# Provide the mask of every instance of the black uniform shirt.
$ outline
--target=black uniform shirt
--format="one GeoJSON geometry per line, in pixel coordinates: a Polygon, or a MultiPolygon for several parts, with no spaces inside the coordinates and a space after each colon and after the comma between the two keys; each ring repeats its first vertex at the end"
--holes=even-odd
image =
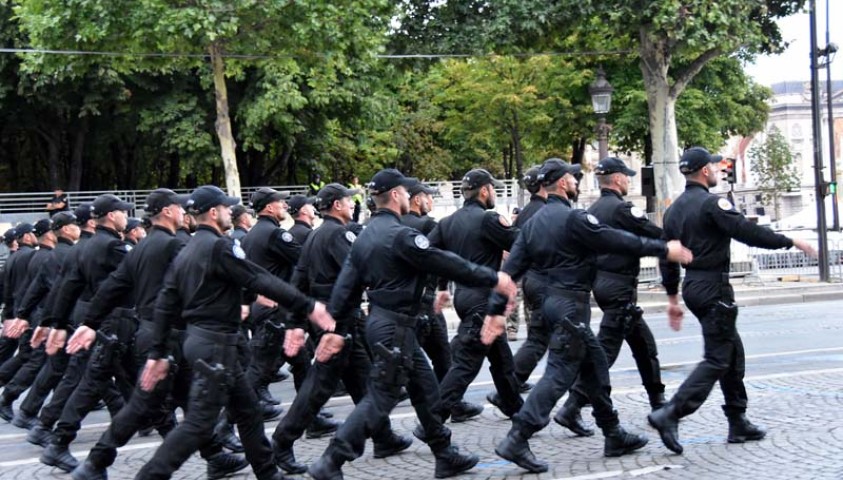
{"type": "Polygon", "coordinates": [[[40,325],[45,327],[54,325],[53,319],[51,314],[62,285],[65,275],[74,268],[77,263],[84,244],[94,236],[93,232],[82,230],[80,234],[80,238],[60,262],[58,266],[58,270],[48,293],[41,306],[43,313],[40,325]]]}
{"type": "Polygon", "coordinates": [[[293,276],[292,284],[303,292],[312,296],[316,299],[326,303],[330,298],[331,292],[353,243],[357,237],[337,219],[326,215],[321,226],[313,232],[305,243],[293,276]]]}
{"type": "Polygon", "coordinates": [[[15,318],[16,302],[21,298],[16,296],[18,291],[26,280],[29,263],[36,250],[29,245],[21,244],[17,251],[8,260],[5,267],[4,293],[4,300],[3,319],[10,319],[15,318]]]}
{"type": "Polygon", "coordinates": [[[308,237],[313,230],[312,226],[304,222],[299,220],[295,220],[294,225],[290,228],[289,233],[291,234],[298,244],[303,246],[308,237]]]}
{"type": "MultiPolygon", "coordinates": [[[[472,199],[465,202],[464,206],[448,217],[444,218],[429,236],[432,246],[453,252],[471,262],[488,267],[497,271],[501,266],[503,252],[510,249],[518,234],[519,229],[501,224],[498,213],[488,210],[477,201],[472,199]]],[[[466,287],[458,283],[457,289],[466,287]]],[[[440,282],[440,289],[444,289],[444,284],[440,282]]]]}
{"type": "MultiPolygon", "coordinates": [[[[587,210],[601,222],[613,228],[624,230],[639,236],[651,238],[662,238],[662,229],[650,221],[644,211],[630,202],[624,201],[622,196],[617,192],[611,189],[601,189],[601,197],[587,210]]],[[[637,277],[640,271],[640,260],[639,256],[609,253],[599,255],[597,260],[599,270],[637,277]]]]}
{"type": "Polygon", "coordinates": [[[282,280],[289,281],[292,275],[292,271],[298,260],[301,250],[301,245],[296,241],[291,233],[281,228],[276,220],[264,215],[260,215],[255,225],[244,238],[241,244],[249,260],[268,270],[282,280]]]}
{"type": "Polygon", "coordinates": [[[654,255],[663,257],[667,251],[665,242],[657,239],[642,238],[621,230],[613,229],[599,222],[595,217],[584,210],[572,208],[568,200],[551,193],[546,205],[525,225],[501,270],[518,279],[531,267],[545,278],[548,286],[576,292],[590,292],[596,272],[596,254],[605,252],[624,253],[640,256],[654,255]]]}
{"type": "Polygon", "coordinates": [[[30,320],[30,324],[34,326],[36,324],[31,320],[40,321],[40,314],[33,315],[37,307],[40,311],[47,306],[46,297],[55,283],[60,274],[60,268],[64,259],[73,248],[73,242],[63,237],[58,237],[56,247],[51,251],[48,259],[41,265],[36,276],[30,284],[18,305],[17,310],[17,317],[20,318],[30,320]]]}
{"type": "Polygon", "coordinates": [[[92,299],[89,309],[83,323],[90,328],[98,329],[109,313],[121,303],[121,298],[133,297],[138,317],[143,320],[152,320],[155,301],[163,283],[166,272],[172,261],[184,245],[183,241],[166,228],[154,224],[149,234],[139,246],[131,250],[121,264],[101,285],[92,299]]]}
{"type": "Polygon", "coordinates": [[[245,236],[247,235],[248,231],[240,226],[236,226],[238,227],[235,227],[230,231],[229,236],[233,239],[240,241],[242,241],[245,236]]]}
{"type": "MultiPolygon", "coordinates": [[[[82,246],[76,263],[63,278],[61,286],[50,313],[54,328],[68,328],[70,321],[70,315],[77,300],[90,301],[103,281],[116,269],[123,260],[130,249],[122,240],[118,232],[99,224],[96,228],[96,234],[82,246]]],[[[129,308],[133,306],[133,297],[122,298],[119,306],[129,308]]]]}
{"type": "Polygon", "coordinates": [[[155,327],[154,344],[149,357],[154,359],[166,357],[167,339],[173,324],[180,324],[180,320],[204,329],[227,334],[240,332],[242,288],[270,297],[295,314],[305,316],[314,310],[314,302],[290,285],[280,280],[265,269],[246,259],[246,255],[239,243],[208,226],[200,225],[192,239],[177,256],[166,276],[163,288],[156,301],[154,316],[155,327]]]}
{"type": "Polygon", "coordinates": [[[429,235],[434,230],[437,225],[437,222],[426,214],[422,215],[417,212],[411,211],[409,213],[401,217],[401,222],[405,225],[420,231],[426,235],[429,235]]]}
{"type": "Polygon", "coordinates": [[[547,200],[539,195],[533,194],[530,199],[527,205],[522,208],[513,225],[518,228],[522,228],[530,218],[532,218],[547,202],[547,200]]]}
{"type": "MultiPolygon", "coordinates": [[[[732,238],[748,245],[770,249],[789,248],[794,245],[791,239],[750,222],[727,200],[709,192],[705,186],[699,183],[689,181],[686,185],[686,189],[666,211],[664,223],[664,238],[671,240],[677,239],[693,253],[694,259],[685,269],[690,270],[699,270],[722,273],[728,273],[730,268],[730,244],[732,238]]],[[[670,295],[677,294],[680,275],[679,265],[671,262],[661,262],[663,284],[670,295]]]]}
{"type": "Polygon", "coordinates": [[[368,288],[367,294],[370,304],[405,315],[417,315],[426,274],[432,274],[455,280],[465,285],[490,288],[497,284],[497,275],[495,270],[468,262],[456,254],[435,248],[421,232],[401,224],[398,214],[390,210],[384,209],[377,211],[371,218],[366,227],[354,243],[331,295],[330,310],[337,323],[337,333],[347,333],[349,316],[360,305],[363,288],[368,288]]]}

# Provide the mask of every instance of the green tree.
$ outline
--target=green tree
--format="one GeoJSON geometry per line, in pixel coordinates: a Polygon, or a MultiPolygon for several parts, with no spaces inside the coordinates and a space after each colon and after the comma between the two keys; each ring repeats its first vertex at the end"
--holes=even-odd
{"type": "Polygon", "coordinates": [[[763,142],[752,147],[748,153],[751,171],[756,175],[758,184],[762,191],[762,197],[765,204],[774,205],[775,219],[780,219],[780,210],[779,199],[781,194],[799,186],[799,176],[794,161],[794,157],[787,140],[777,127],[773,126],[767,133],[763,142]]]}

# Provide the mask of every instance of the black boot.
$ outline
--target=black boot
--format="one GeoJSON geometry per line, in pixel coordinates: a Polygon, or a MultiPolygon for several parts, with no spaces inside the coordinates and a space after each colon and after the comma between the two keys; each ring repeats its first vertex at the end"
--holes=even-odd
{"type": "Polygon", "coordinates": [[[13,405],[13,401],[8,400],[5,395],[0,395],[0,418],[3,418],[6,422],[11,422],[14,417],[13,405]]]}
{"type": "Polygon", "coordinates": [[[484,408],[482,405],[473,404],[465,401],[461,401],[452,408],[451,413],[451,421],[454,423],[459,423],[464,422],[481,414],[484,408]]]}
{"type": "Polygon", "coordinates": [[[280,401],[273,397],[266,386],[264,386],[257,389],[256,390],[257,395],[259,400],[267,404],[276,405],[280,405],[280,401]]]}
{"type": "Polygon", "coordinates": [[[232,425],[228,422],[226,417],[223,416],[216,426],[214,432],[216,438],[224,448],[235,453],[243,453],[245,450],[239,438],[235,434],[232,425]]]}
{"type": "Polygon", "coordinates": [[[413,442],[411,438],[391,432],[389,440],[382,443],[374,443],[373,457],[377,459],[386,458],[397,454],[405,450],[411,446],[413,442]]]}
{"type": "Polygon", "coordinates": [[[342,423],[340,422],[317,415],[307,428],[305,435],[307,439],[314,439],[323,437],[334,433],[342,423]]]}
{"type": "Polygon", "coordinates": [[[40,458],[39,461],[46,465],[58,468],[66,473],[71,473],[79,464],[78,460],[70,453],[68,446],[51,443],[45,449],[40,458]]]}
{"type": "Polygon", "coordinates": [[[519,393],[526,393],[530,391],[534,386],[534,384],[529,382],[525,382],[519,386],[519,393]]]}
{"type": "Polygon", "coordinates": [[[272,421],[277,419],[283,414],[284,410],[279,406],[278,406],[263,402],[259,402],[261,409],[262,413],[263,421],[266,422],[272,421]]]}
{"type": "Polygon", "coordinates": [[[78,466],[70,473],[73,480],[107,480],[107,470],[98,468],[89,461],[87,460],[78,466]]]}
{"type": "Polygon", "coordinates": [[[14,416],[12,423],[16,427],[29,430],[38,424],[38,420],[37,416],[29,415],[24,411],[19,409],[19,410],[14,416]]]}
{"type": "Polygon", "coordinates": [[[604,430],[604,456],[609,457],[618,457],[634,451],[645,446],[648,442],[648,438],[643,435],[638,435],[627,432],[620,426],[616,426],[604,430]]]}
{"type": "Polygon", "coordinates": [[[533,473],[541,473],[548,471],[548,464],[537,459],[531,450],[526,436],[519,431],[511,430],[495,449],[495,453],[499,456],[533,473]]]}
{"type": "Polygon", "coordinates": [[[447,478],[457,475],[473,468],[479,461],[479,456],[472,454],[461,454],[457,448],[453,445],[433,453],[436,459],[435,474],[435,478],[447,478]]]}
{"type": "Polygon", "coordinates": [[[648,393],[649,401],[652,411],[655,411],[664,406],[666,402],[666,400],[663,392],[651,392],[653,393],[648,393]]]}
{"type": "Polygon", "coordinates": [[[727,439],[728,443],[743,443],[747,441],[757,441],[763,439],[766,434],[766,430],[750,422],[746,417],[745,413],[728,414],[729,431],[727,439]]]}
{"type": "Polygon", "coordinates": [[[418,439],[424,443],[427,443],[428,439],[425,431],[422,425],[418,423],[412,433],[418,439]]]}
{"type": "Polygon", "coordinates": [[[319,459],[308,468],[307,473],[315,480],[343,480],[343,475],[341,469],[341,463],[336,462],[324,453],[319,459]]]}
{"type": "Polygon", "coordinates": [[[242,470],[249,466],[249,462],[242,456],[224,452],[219,452],[206,459],[207,463],[207,479],[214,480],[226,477],[242,470]]]}
{"type": "Polygon", "coordinates": [[[273,439],[273,454],[275,463],[278,468],[289,474],[301,474],[307,472],[307,466],[296,461],[292,446],[282,446],[278,444],[277,445],[273,439]]]}
{"type": "Polygon", "coordinates": [[[276,383],[284,381],[289,378],[290,374],[284,370],[280,369],[271,375],[270,379],[270,383],[276,383]]]}
{"type": "Polygon", "coordinates": [[[47,448],[55,437],[50,428],[45,426],[39,422],[36,426],[31,429],[27,435],[26,439],[29,443],[40,446],[43,448],[47,448]]]}
{"type": "Polygon", "coordinates": [[[572,432],[576,435],[582,437],[589,437],[594,435],[594,430],[587,427],[584,422],[581,415],[581,410],[578,406],[572,405],[567,400],[557,412],[553,418],[556,423],[572,432]]]}
{"type": "Polygon", "coordinates": [[[658,431],[662,441],[667,448],[677,454],[682,454],[683,448],[678,439],[678,425],[679,417],[675,410],[674,405],[668,402],[665,406],[655,411],[648,415],[648,421],[650,425],[658,431]]]}
{"type": "Polygon", "coordinates": [[[504,407],[502,399],[497,392],[492,392],[486,395],[486,400],[500,410],[506,417],[511,418],[517,411],[513,412],[509,411],[504,407]]]}

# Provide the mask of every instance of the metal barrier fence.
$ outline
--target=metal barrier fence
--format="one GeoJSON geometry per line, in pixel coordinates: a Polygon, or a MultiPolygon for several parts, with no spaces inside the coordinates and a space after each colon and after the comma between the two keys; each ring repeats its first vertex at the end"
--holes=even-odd
{"type": "MultiPolygon", "coordinates": [[[[755,273],[766,276],[795,276],[813,278],[819,278],[817,258],[810,258],[800,251],[795,249],[784,251],[775,251],[760,249],[752,247],[750,252],[754,262],[755,273]]],[[[828,257],[830,277],[832,281],[843,282],[843,239],[838,238],[828,240],[828,257]]],[[[817,239],[805,239],[816,245],[817,239]]]]}

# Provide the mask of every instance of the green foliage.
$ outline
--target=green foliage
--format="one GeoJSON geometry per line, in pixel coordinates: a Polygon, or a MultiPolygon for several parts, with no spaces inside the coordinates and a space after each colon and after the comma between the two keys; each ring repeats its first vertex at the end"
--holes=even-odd
{"type": "Polygon", "coordinates": [[[776,218],[779,218],[779,210],[778,199],[781,194],[799,186],[800,182],[799,177],[794,161],[794,157],[786,138],[776,127],[772,127],[767,133],[763,143],[753,146],[748,154],[751,164],[750,169],[757,177],[758,185],[763,189],[763,202],[775,205],[776,218]]]}

